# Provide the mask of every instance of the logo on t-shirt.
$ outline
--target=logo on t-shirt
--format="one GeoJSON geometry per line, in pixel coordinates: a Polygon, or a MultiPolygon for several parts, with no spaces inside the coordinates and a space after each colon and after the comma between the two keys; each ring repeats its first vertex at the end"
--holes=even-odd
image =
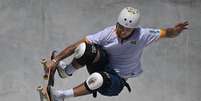
{"type": "Polygon", "coordinates": [[[150,30],[149,32],[153,34],[159,33],[159,31],[157,30],[150,30]]]}
{"type": "Polygon", "coordinates": [[[132,40],[129,42],[133,45],[137,45],[137,41],[136,40],[132,40]]]}

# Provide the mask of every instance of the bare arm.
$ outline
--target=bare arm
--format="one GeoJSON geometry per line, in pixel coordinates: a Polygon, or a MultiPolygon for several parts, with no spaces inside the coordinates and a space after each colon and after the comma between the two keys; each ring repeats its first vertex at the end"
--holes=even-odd
{"type": "Polygon", "coordinates": [[[188,21],[184,21],[186,22],[181,22],[177,24],[172,28],[167,28],[161,29],[160,36],[160,38],[173,38],[177,36],[184,30],[186,30],[188,25],[189,25],[188,21]]]}
{"type": "Polygon", "coordinates": [[[84,38],[79,41],[67,47],[57,55],[54,59],[57,61],[63,60],[65,58],[73,54],[75,49],[76,49],[77,46],[83,42],[89,42],[84,38]]]}
{"type": "Polygon", "coordinates": [[[84,38],[79,41],[67,47],[57,55],[56,55],[54,59],[52,60],[47,61],[46,65],[47,65],[48,68],[52,68],[57,66],[59,62],[60,61],[66,58],[74,53],[74,51],[78,45],[82,43],[83,42],[89,43],[89,41],[88,41],[84,38]]]}

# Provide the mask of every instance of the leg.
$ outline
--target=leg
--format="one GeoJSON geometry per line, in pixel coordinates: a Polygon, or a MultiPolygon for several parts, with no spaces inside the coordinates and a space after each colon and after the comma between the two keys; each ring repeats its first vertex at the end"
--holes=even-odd
{"type": "Polygon", "coordinates": [[[58,70],[57,68],[60,77],[62,78],[66,78],[67,76],[68,74],[68,76],[73,74],[74,71],[88,64],[94,63],[94,62],[98,61],[100,56],[99,51],[95,45],[93,45],[85,43],[81,43],[75,50],[74,54],[74,58],[72,62],[68,65],[65,63],[61,61],[60,62],[58,66],[58,70]]]}
{"type": "Polygon", "coordinates": [[[53,97],[55,99],[59,101],[63,101],[64,100],[59,100],[57,99],[62,99],[70,97],[76,97],[84,95],[91,94],[92,92],[97,90],[98,89],[102,87],[106,84],[108,84],[108,78],[105,77],[107,76],[103,75],[105,74],[99,73],[95,72],[97,73],[92,73],[85,82],[71,89],[67,90],[55,90],[51,88],[51,94],[53,97]]]}
{"type": "Polygon", "coordinates": [[[68,76],[72,76],[73,73],[77,70],[85,66],[80,65],[76,60],[77,59],[73,59],[71,63],[70,64],[66,64],[64,61],[60,61],[57,67],[58,73],[61,78],[66,78],[68,76]]]}
{"type": "Polygon", "coordinates": [[[79,69],[83,67],[83,66],[79,64],[76,60],[77,59],[73,59],[71,63],[72,65],[75,69],[79,69]]]}
{"type": "Polygon", "coordinates": [[[77,86],[78,87],[73,88],[74,94],[75,97],[85,95],[90,94],[90,93],[87,89],[84,83],[81,84],[77,86]]]}

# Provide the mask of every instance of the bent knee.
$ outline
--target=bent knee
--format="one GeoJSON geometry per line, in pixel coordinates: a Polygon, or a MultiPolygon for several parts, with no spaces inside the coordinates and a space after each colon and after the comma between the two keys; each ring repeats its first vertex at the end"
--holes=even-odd
{"type": "Polygon", "coordinates": [[[94,72],[96,73],[92,73],[85,82],[85,86],[89,91],[93,91],[98,89],[104,86],[104,87],[110,85],[110,78],[107,76],[110,76],[105,73],[107,72],[94,72]]]}
{"type": "Polygon", "coordinates": [[[94,44],[88,44],[83,42],[83,43],[80,44],[75,50],[74,58],[79,64],[83,66],[87,64],[91,64],[93,62],[97,55],[97,49],[94,44]]]}

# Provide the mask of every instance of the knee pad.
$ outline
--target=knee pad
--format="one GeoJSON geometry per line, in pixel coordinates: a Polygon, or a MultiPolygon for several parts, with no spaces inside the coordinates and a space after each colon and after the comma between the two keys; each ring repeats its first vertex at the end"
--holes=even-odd
{"type": "Polygon", "coordinates": [[[108,74],[105,72],[99,72],[101,73],[96,72],[94,73],[92,73],[85,82],[85,87],[90,91],[94,91],[100,88],[105,87],[111,84],[111,83],[110,79],[109,74],[108,74]]]}
{"type": "Polygon", "coordinates": [[[74,53],[74,57],[77,62],[81,65],[83,66],[89,64],[91,64],[95,58],[97,54],[97,47],[93,44],[89,44],[84,42],[82,43],[75,49],[74,53]]]}

